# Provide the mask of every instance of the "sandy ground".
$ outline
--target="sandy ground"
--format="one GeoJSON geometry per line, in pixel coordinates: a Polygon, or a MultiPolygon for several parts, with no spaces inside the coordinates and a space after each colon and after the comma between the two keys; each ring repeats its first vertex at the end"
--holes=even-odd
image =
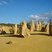
{"type": "Polygon", "coordinates": [[[38,35],[31,35],[31,36],[27,38],[23,38],[13,37],[0,37],[0,52],[52,52],[52,37],[50,36],[38,35]],[[9,41],[13,42],[10,44],[5,44],[9,41]]]}

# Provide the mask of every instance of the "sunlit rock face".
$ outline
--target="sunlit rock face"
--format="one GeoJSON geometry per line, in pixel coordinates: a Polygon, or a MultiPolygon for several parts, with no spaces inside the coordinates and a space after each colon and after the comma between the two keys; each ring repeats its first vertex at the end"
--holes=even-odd
{"type": "Polygon", "coordinates": [[[2,33],[3,35],[4,32],[8,34],[13,34],[14,32],[14,26],[12,25],[13,26],[6,24],[5,25],[3,24],[1,25],[0,23],[0,35],[2,33]]]}
{"type": "Polygon", "coordinates": [[[29,36],[30,34],[31,33],[34,32],[34,33],[42,33],[43,32],[45,34],[46,33],[46,34],[50,34],[50,32],[52,32],[52,26],[50,26],[50,24],[48,23],[47,24],[44,24],[41,21],[39,21],[35,23],[35,22],[32,20],[32,22],[31,22],[29,27],[30,27],[30,29],[28,29],[27,24],[24,20],[21,24],[14,24],[14,25],[0,25],[0,34],[2,31],[4,32],[5,31],[6,33],[9,33],[14,35],[23,35],[23,36],[26,36],[26,35],[29,36]],[[50,27],[51,27],[51,28],[50,27]],[[50,30],[51,29],[51,30],[50,30]]]}
{"type": "Polygon", "coordinates": [[[15,24],[14,34],[16,35],[17,33],[17,24],[15,24]]]}
{"type": "Polygon", "coordinates": [[[30,30],[27,28],[27,24],[24,20],[24,22],[22,22],[21,26],[21,31],[20,29],[21,32],[19,33],[25,37],[30,36],[30,32],[29,34],[30,30]]]}
{"type": "Polygon", "coordinates": [[[49,35],[49,23],[48,22],[46,29],[46,31],[49,35]]]}
{"type": "Polygon", "coordinates": [[[33,20],[32,19],[30,31],[33,32],[35,29],[35,25],[33,20]]]}
{"type": "Polygon", "coordinates": [[[36,27],[37,27],[37,31],[41,31],[42,27],[42,26],[41,22],[37,22],[36,27]]]}
{"type": "Polygon", "coordinates": [[[23,22],[22,23],[22,28],[21,26],[22,30],[22,35],[24,36],[26,34],[25,30],[27,29],[27,25],[25,21],[23,22]]]}

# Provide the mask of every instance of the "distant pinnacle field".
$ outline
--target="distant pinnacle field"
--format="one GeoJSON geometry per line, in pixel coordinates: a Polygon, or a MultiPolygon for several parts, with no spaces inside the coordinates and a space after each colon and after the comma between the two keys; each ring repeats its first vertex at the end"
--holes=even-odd
{"type": "Polygon", "coordinates": [[[39,35],[31,35],[30,37],[26,38],[13,37],[0,37],[0,52],[52,52],[52,37],[51,36],[39,35]],[[9,44],[6,43],[8,42],[11,41],[11,43],[9,44]]]}

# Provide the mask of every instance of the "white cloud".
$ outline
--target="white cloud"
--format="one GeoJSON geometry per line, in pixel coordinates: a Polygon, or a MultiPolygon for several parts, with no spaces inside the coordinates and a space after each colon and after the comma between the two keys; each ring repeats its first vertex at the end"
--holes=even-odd
{"type": "Polygon", "coordinates": [[[40,19],[40,16],[36,15],[34,15],[35,19],[40,19]]]}
{"type": "Polygon", "coordinates": [[[52,20],[52,12],[49,12],[45,13],[36,15],[32,15],[28,16],[32,19],[31,20],[33,19],[34,20],[45,20],[46,21],[50,19],[52,20]]]}
{"type": "Polygon", "coordinates": [[[34,20],[39,20],[40,18],[40,16],[38,15],[30,15],[29,17],[34,20]]]}
{"type": "Polygon", "coordinates": [[[8,4],[7,0],[0,0],[0,5],[8,4]]]}
{"type": "Polygon", "coordinates": [[[31,15],[27,17],[34,18],[34,15],[31,15]]]}
{"type": "Polygon", "coordinates": [[[8,4],[8,2],[6,1],[2,1],[3,4],[8,4]]]}

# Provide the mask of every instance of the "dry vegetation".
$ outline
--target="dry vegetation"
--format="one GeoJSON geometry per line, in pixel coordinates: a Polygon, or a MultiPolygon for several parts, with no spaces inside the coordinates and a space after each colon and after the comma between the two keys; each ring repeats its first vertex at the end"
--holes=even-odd
{"type": "Polygon", "coordinates": [[[52,37],[51,36],[39,35],[31,35],[31,36],[27,38],[23,38],[13,37],[0,37],[0,52],[52,52],[52,37]]]}

